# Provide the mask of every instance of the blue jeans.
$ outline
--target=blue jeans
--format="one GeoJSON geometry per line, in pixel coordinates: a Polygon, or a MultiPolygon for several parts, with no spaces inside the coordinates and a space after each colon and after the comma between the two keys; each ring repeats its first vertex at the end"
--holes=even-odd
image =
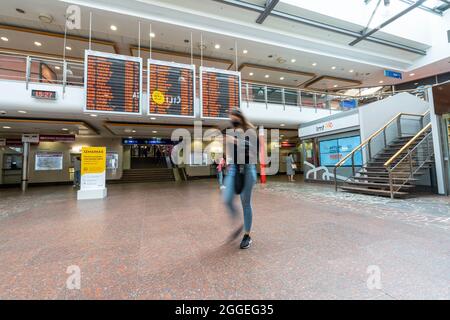
{"type": "MultiPolygon", "coordinates": [[[[251,231],[252,223],[252,208],[251,201],[252,191],[257,179],[256,166],[253,164],[246,164],[245,167],[245,180],[243,189],[240,195],[243,210],[244,222],[244,230],[247,234],[251,231]]],[[[228,166],[228,170],[227,174],[225,178],[225,183],[226,189],[224,190],[223,197],[225,203],[231,216],[236,219],[238,213],[234,205],[233,201],[235,193],[235,178],[237,170],[237,165],[232,164],[228,166]]]]}
{"type": "Polygon", "coordinates": [[[223,184],[223,170],[218,172],[217,173],[217,178],[220,186],[224,185],[223,184]]]}

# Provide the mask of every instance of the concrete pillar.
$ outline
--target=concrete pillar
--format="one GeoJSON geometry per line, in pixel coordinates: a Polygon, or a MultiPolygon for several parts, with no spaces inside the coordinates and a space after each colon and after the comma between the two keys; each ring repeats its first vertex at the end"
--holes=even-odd
{"type": "Polygon", "coordinates": [[[24,142],[23,145],[23,151],[22,170],[21,188],[24,193],[27,189],[28,183],[29,163],[30,143],[28,142],[24,142]]]}

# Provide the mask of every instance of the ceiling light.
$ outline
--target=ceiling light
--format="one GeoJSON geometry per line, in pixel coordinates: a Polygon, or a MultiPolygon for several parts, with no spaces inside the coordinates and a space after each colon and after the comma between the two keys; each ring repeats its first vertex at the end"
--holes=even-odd
{"type": "Polygon", "coordinates": [[[133,139],[133,137],[129,136],[128,139],[133,139]]]}
{"type": "Polygon", "coordinates": [[[348,71],[351,73],[353,73],[355,71],[352,69],[348,71]]]}
{"type": "Polygon", "coordinates": [[[220,45],[219,44],[215,44],[214,48],[215,46],[215,49],[220,49],[220,45]]]}
{"type": "Polygon", "coordinates": [[[36,42],[35,40],[34,45],[39,47],[42,46],[42,43],[41,43],[37,41],[36,42]]]}
{"type": "Polygon", "coordinates": [[[1,36],[1,40],[6,42],[10,40],[8,38],[3,36],[2,38],[1,36]]]}
{"type": "Polygon", "coordinates": [[[3,126],[3,129],[11,129],[11,127],[7,126],[3,126]]]}
{"type": "Polygon", "coordinates": [[[411,77],[415,75],[415,73],[412,73],[408,75],[412,76],[411,77]]]}
{"type": "Polygon", "coordinates": [[[73,49],[69,46],[66,46],[66,50],[70,50],[69,51],[73,49]]]}
{"type": "Polygon", "coordinates": [[[286,125],[284,124],[280,124],[280,127],[284,127],[286,125]]]}
{"type": "Polygon", "coordinates": [[[110,28],[112,31],[117,31],[117,27],[115,25],[111,25],[110,28]]]}
{"type": "Polygon", "coordinates": [[[153,132],[152,130],[152,133],[156,133],[158,132],[154,130],[153,132]]]}
{"type": "Polygon", "coordinates": [[[265,78],[269,78],[269,75],[267,74],[266,73],[265,78]]]}
{"type": "Polygon", "coordinates": [[[62,128],[63,131],[67,131],[70,130],[66,128],[62,128]]]}
{"type": "Polygon", "coordinates": [[[332,87],[337,88],[339,86],[336,84],[332,87]]]}
{"type": "Polygon", "coordinates": [[[60,67],[59,66],[55,66],[56,71],[57,70],[60,70],[60,67]]]}
{"type": "Polygon", "coordinates": [[[97,117],[97,115],[95,114],[90,114],[91,117],[97,117]]]}
{"type": "Polygon", "coordinates": [[[251,72],[250,71],[249,76],[253,76],[254,74],[255,73],[251,72]]]}
{"type": "Polygon", "coordinates": [[[381,84],[385,82],[382,80],[378,82],[381,84]]]}
{"type": "Polygon", "coordinates": [[[284,77],[280,77],[280,79],[281,81],[285,79],[284,77]]]}
{"type": "Polygon", "coordinates": [[[154,117],[149,118],[152,120],[156,120],[156,118],[154,117]]]}
{"type": "Polygon", "coordinates": [[[317,66],[317,63],[315,61],[313,64],[312,62],[312,66],[317,66]]]}
{"type": "Polygon", "coordinates": [[[136,130],[133,130],[130,132],[135,133],[136,133],[136,130]]]}
{"type": "Polygon", "coordinates": [[[249,53],[248,52],[248,50],[244,49],[243,52],[245,54],[249,53]]]}
{"type": "Polygon", "coordinates": [[[332,66],[331,69],[334,70],[336,69],[336,66],[332,66]]]}
{"type": "Polygon", "coordinates": [[[25,114],[27,113],[27,111],[19,110],[18,113],[25,114]]]}
{"type": "Polygon", "coordinates": [[[156,34],[152,32],[149,34],[151,38],[155,38],[156,36],[156,34]]]}
{"type": "Polygon", "coordinates": [[[296,61],[296,59],[291,59],[291,63],[295,63],[296,61]]]}

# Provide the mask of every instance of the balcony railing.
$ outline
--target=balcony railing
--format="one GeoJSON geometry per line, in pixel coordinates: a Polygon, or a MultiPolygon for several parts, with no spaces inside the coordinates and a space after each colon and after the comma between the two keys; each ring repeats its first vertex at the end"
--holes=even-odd
{"type": "MultiPolygon", "coordinates": [[[[333,111],[344,111],[394,95],[391,87],[386,90],[382,87],[377,93],[364,96],[355,96],[287,87],[276,86],[260,83],[242,82],[241,90],[241,98],[243,105],[253,102],[260,103],[268,107],[269,103],[292,107],[322,109],[333,111]]],[[[37,55],[29,56],[18,53],[0,51],[0,79],[24,81],[28,89],[29,83],[45,83],[62,85],[64,92],[67,86],[84,86],[84,63],[80,60],[67,60],[37,55]]],[[[405,91],[416,95],[426,100],[426,88],[405,91]]],[[[147,70],[143,70],[143,92],[147,92],[147,70]]],[[[199,95],[198,84],[196,95],[199,95]]]]}

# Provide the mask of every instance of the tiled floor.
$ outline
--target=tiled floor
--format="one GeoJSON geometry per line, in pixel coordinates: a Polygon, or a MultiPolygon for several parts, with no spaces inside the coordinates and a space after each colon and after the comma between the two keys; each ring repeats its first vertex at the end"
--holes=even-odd
{"type": "Polygon", "coordinates": [[[282,178],[269,178],[269,184],[256,186],[254,198],[254,246],[248,250],[238,250],[238,242],[227,244],[225,240],[231,229],[215,180],[202,180],[179,184],[116,184],[108,186],[108,199],[77,202],[74,190],[67,186],[31,188],[24,196],[17,190],[0,190],[0,299],[42,299],[163,299],[181,298],[200,299],[377,299],[450,298],[450,197],[427,196],[408,200],[395,200],[334,192],[332,187],[323,185],[285,182],[282,178]],[[81,270],[80,289],[68,290],[66,282],[70,274],[65,272],[72,266],[81,270]],[[377,276],[380,271],[379,289],[368,289],[377,276]]]}

